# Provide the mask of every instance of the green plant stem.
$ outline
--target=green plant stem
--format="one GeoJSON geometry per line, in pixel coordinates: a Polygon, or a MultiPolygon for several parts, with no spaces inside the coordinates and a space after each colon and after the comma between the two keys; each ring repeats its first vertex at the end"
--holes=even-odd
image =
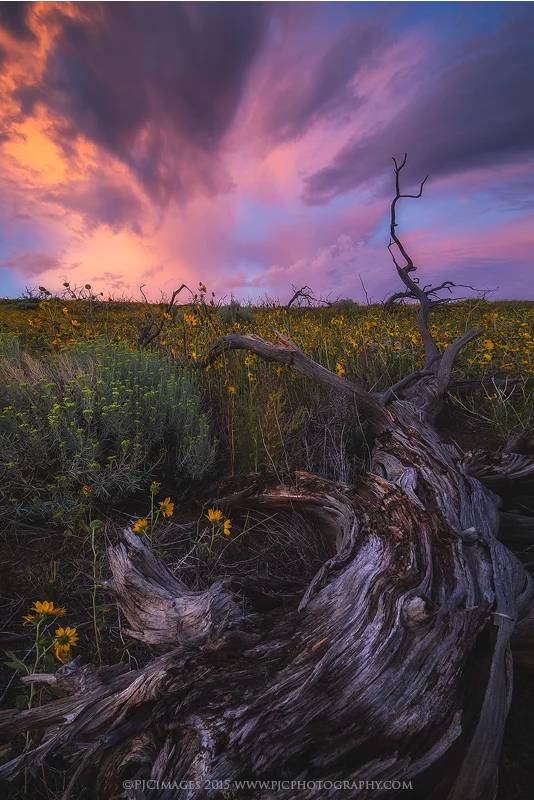
{"type": "Polygon", "coordinates": [[[98,663],[102,663],[100,643],[100,637],[97,619],[97,609],[96,605],[98,580],[97,571],[98,555],[96,541],[96,532],[99,528],[99,520],[90,521],[92,560],[92,590],[91,594],[92,602],[92,615],[93,627],[98,663]]]}

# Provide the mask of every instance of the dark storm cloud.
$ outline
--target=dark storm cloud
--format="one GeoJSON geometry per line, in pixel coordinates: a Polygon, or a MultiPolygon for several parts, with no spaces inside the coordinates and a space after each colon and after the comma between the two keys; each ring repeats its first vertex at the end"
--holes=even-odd
{"type": "Polygon", "coordinates": [[[261,44],[267,24],[267,7],[263,4],[229,4],[141,3],[79,4],[80,19],[64,18],[59,36],[49,57],[42,85],[25,89],[18,94],[28,112],[38,98],[78,131],[126,163],[156,199],[165,200],[172,194],[185,195],[192,189],[191,183],[203,183],[207,191],[215,191],[223,180],[209,162],[232,122],[248,77],[250,67],[261,44]]]}
{"type": "MultiPolygon", "coordinates": [[[[311,70],[311,75],[305,75],[304,84],[294,81],[290,75],[287,82],[280,91],[274,95],[266,120],[267,128],[280,139],[292,138],[303,134],[310,125],[323,115],[333,115],[337,112],[354,114],[360,102],[349,85],[356,79],[360,68],[368,66],[370,61],[388,39],[384,28],[358,21],[347,27],[331,44],[311,70]]],[[[310,62],[308,58],[303,53],[303,61],[310,62]]]]}
{"type": "Polygon", "coordinates": [[[135,233],[140,233],[140,227],[143,211],[142,205],[129,188],[115,183],[112,179],[102,175],[93,174],[90,180],[69,183],[42,194],[42,200],[59,204],[62,208],[74,211],[82,215],[86,226],[90,229],[102,224],[108,225],[110,229],[116,232],[122,228],[128,227],[135,233]]]}
{"type": "Polygon", "coordinates": [[[28,13],[32,5],[32,2],[0,2],[0,27],[5,29],[14,37],[20,39],[29,39],[34,37],[33,33],[28,25],[28,13]]]}
{"type": "Polygon", "coordinates": [[[311,204],[322,204],[335,196],[348,191],[383,173],[393,155],[408,151],[410,159],[410,172],[414,176],[453,174],[474,167],[493,166],[523,158],[534,152],[534,16],[530,13],[490,37],[471,39],[466,45],[462,57],[430,78],[419,76],[420,86],[413,99],[383,128],[366,137],[353,138],[337,155],[329,166],[310,175],[305,183],[304,199],[311,204]]]}

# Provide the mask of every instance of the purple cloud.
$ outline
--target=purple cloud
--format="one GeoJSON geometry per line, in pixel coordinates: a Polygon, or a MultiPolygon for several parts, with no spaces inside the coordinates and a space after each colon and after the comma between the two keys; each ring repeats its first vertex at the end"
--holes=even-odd
{"type": "Polygon", "coordinates": [[[534,95],[534,16],[527,11],[524,17],[492,34],[468,40],[454,62],[447,64],[437,73],[432,68],[417,75],[418,88],[412,100],[382,128],[352,139],[336,155],[330,165],[309,175],[305,181],[304,197],[307,203],[323,203],[338,195],[351,190],[380,175],[389,168],[391,156],[407,151],[410,155],[410,174],[416,178],[430,173],[434,176],[455,174],[476,167],[501,164],[534,155],[534,105],[526,99],[534,95]]]}

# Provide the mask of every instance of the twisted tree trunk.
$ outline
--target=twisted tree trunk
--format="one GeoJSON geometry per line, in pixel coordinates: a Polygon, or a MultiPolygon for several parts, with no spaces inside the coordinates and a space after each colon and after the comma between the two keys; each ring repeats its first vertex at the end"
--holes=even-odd
{"type": "MultiPolygon", "coordinates": [[[[124,542],[110,552],[113,591],[135,638],[169,650],[138,671],[84,668],[59,677],[56,684],[71,695],[28,712],[2,712],[0,730],[10,738],[26,729],[47,729],[40,745],[1,768],[7,778],[60,752],[80,759],[70,787],[78,794],[83,783],[94,785],[97,797],[122,797],[125,778],[192,782],[172,797],[217,797],[216,782],[208,790],[206,780],[273,779],[351,781],[344,797],[366,797],[359,781],[412,780],[424,797],[463,800],[495,797],[498,757],[512,690],[511,637],[519,622],[528,621],[534,586],[519,561],[496,539],[498,498],[464,470],[459,451],[442,442],[411,401],[396,401],[389,406],[374,442],[371,471],[352,486],[336,485],[305,473],[284,486],[256,477],[244,481],[216,500],[238,518],[240,512],[258,508],[286,515],[289,538],[295,513],[305,520],[308,537],[323,536],[330,554],[297,603],[261,614],[245,607],[225,586],[215,585],[203,592],[191,593],[131,530],[124,533],[124,542]]],[[[339,788],[309,785],[276,792],[283,797],[338,797],[339,788]]],[[[272,792],[253,789],[248,796],[269,798],[272,792]]],[[[523,648],[532,630],[529,625],[516,645],[523,648]]],[[[169,797],[163,788],[149,797],[169,797]]]]}
{"type": "MultiPolygon", "coordinates": [[[[225,781],[235,796],[261,798],[361,798],[383,796],[391,784],[369,785],[370,781],[412,781],[417,796],[426,800],[491,800],[497,794],[497,766],[512,690],[512,646],[527,669],[533,665],[534,583],[518,559],[497,539],[499,498],[485,484],[534,486],[534,461],[527,455],[504,454],[490,464],[478,454],[467,457],[438,437],[433,422],[450,383],[453,364],[460,350],[476,333],[469,330],[440,354],[426,326],[433,288],[422,290],[409,274],[415,268],[401,247],[407,266],[395,265],[410,294],[422,302],[419,322],[425,347],[425,367],[377,396],[319,366],[283,337],[276,345],[253,336],[233,335],[215,344],[207,359],[212,360],[233,349],[250,349],[265,359],[289,364],[306,377],[352,396],[367,419],[372,440],[370,470],[349,487],[300,472],[282,484],[257,475],[221,483],[216,503],[229,510],[236,525],[250,511],[267,511],[283,522],[289,544],[298,530],[324,556],[313,577],[279,603],[256,603],[230,571],[226,581],[192,593],[130,529],[108,555],[112,577],[108,584],[130,626],[129,635],[164,652],[138,670],[67,666],[56,676],[32,676],[60,688],[66,696],[35,709],[0,713],[0,733],[8,739],[31,729],[36,746],[0,767],[0,774],[7,780],[44,762],[75,763],[66,797],[90,786],[91,797],[217,798],[225,781]],[[296,780],[291,786],[239,788],[235,780],[296,780]],[[142,783],[124,789],[123,781],[164,781],[144,791],[142,783]]],[[[267,568],[261,584],[277,587],[280,576],[267,568]]]]}

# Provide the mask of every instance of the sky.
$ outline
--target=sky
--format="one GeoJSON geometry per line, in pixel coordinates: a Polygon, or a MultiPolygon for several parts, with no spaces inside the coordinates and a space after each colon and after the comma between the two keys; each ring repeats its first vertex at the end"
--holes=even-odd
{"type": "Polygon", "coordinates": [[[154,299],[184,282],[195,287],[201,280],[220,297],[289,299],[292,286],[310,285],[319,297],[364,299],[364,291],[377,302],[400,287],[387,249],[389,206],[393,190],[392,157],[408,153],[403,186],[409,193],[429,174],[422,199],[405,201],[398,214],[399,231],[425,283],[453,280],[493,291],[492,298],[534,298],[534,5],[530,3],[329,3],[118,3],[0,3],[0,296],[17,296],[27,287],[89,284],[106,296],[138,298],[140,284],[154,299]]]}

